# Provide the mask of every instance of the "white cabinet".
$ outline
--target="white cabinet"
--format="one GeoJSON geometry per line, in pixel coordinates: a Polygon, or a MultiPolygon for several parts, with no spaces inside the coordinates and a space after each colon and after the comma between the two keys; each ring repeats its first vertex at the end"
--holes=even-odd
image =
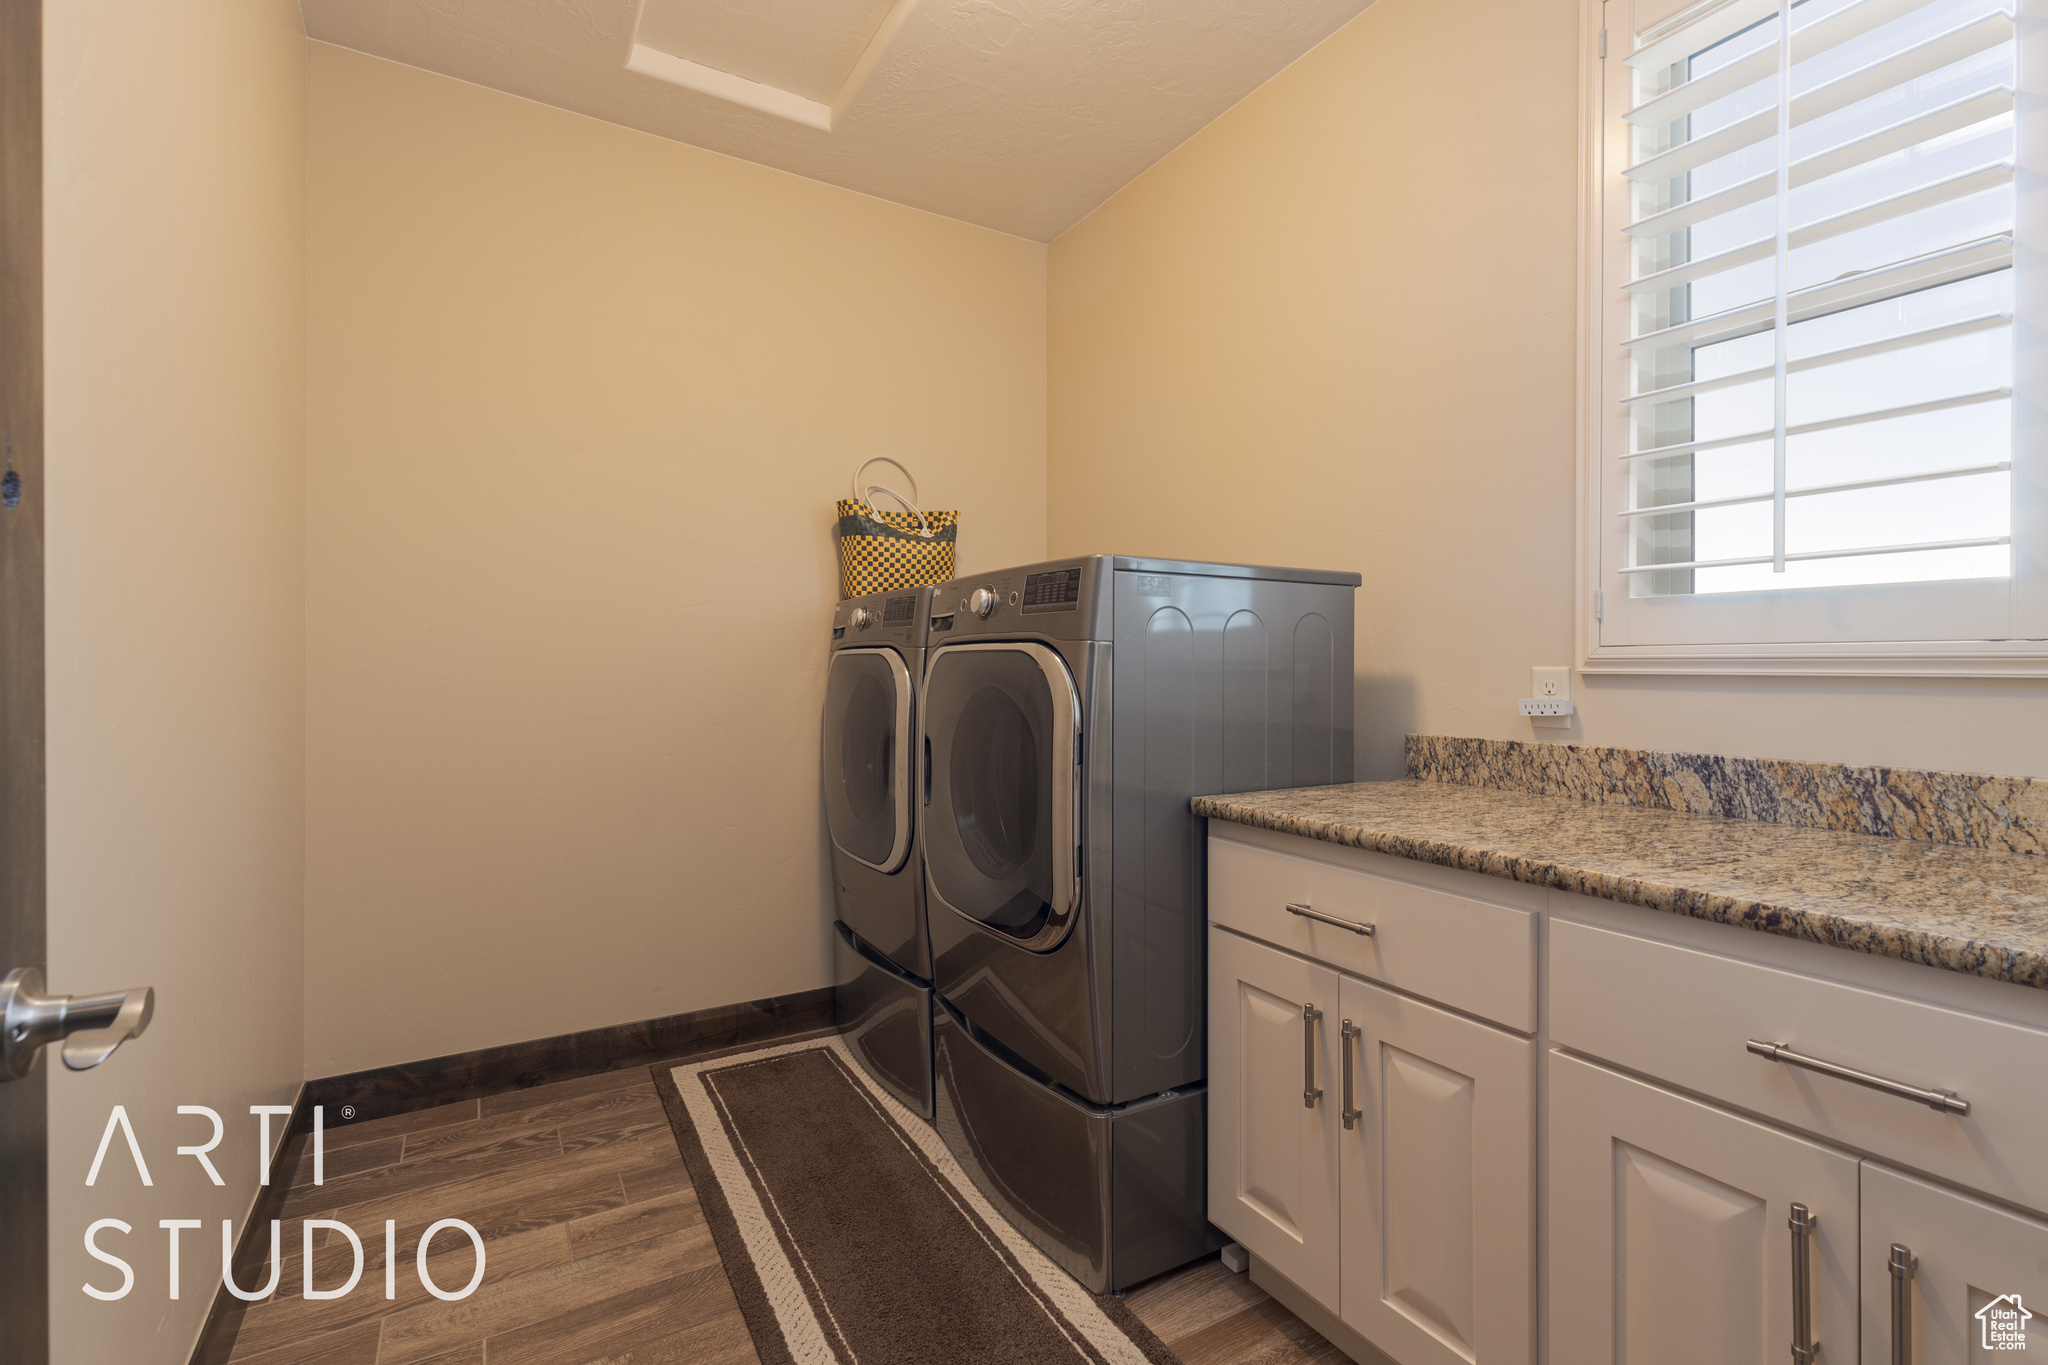
{"type": "Polygon", "coordinates": [[[1333,1339],[1351,1333],[1402,1365],[1532,1365],[1541,1331],[1550,1365],[1729,1365],[1788,1360],[1799,1340],[1818,1344],[1813,1365],[1963,1365],[2048,1349],[2048,1013],[2033,993],[1746,932],[1494,881],[1256,830],[1210,839],[1210,1219],[1324,1311],[1333,1339]],[[1910,1279],[1890,1271],[1894,1244],[1917,1261],[1910,1279]]]}
{"type": "Polygon", "coordinates": [[[1229,838],[1209,841],[1208,916],[1214,923],[1317,960],[1339,969],[1525,1032],[1536,1028],[1536,913],[1229,838]]]}
{"type": "Polygon", "coordinates": [[[1341,1281],[1338,1306],[1342,1320],[1405,1365],[1519,1365],[1532,1359],[1534,1266],[1533,1042],[1347,975],[1341,982],[1340,1058],[1336,1110],[1345,1122],[1340,1139],[1341,1281]]]}
{"type": "Polygon", "coordinates": [[[1534,1234],[1533,1042],[1224,929],[1210,932],[1209,1219],[1265,1263],[1403,1365],[1526,1365],[1533,1357],[1534,1234]]]}
{"type": "Polygon", "coordinates": [[[1868,1160],[1862,1172],[1862,1365],[1892,1365],[1903,1358],[1915,1365],[1953,1365],[2048,1358],[2048,1225],[1927,1182],[1868,1160]],[[1905,1294],[1902,1317],[1910,1354],[1894,1355],[1894,1294],[1905,1294]],[[1890,1269],[1895,1244],[1913,1264],[1910,1277],[1895,1277],[1890,1269]],[[2018,1333],[2024,1348],[2000,1340],[2000,1332],[2018,1333]]]}
{"type": "Polygon", "coordinates": [[[1210,934],[1209,1031],[1209,1220],[1333,1311],[1338,1301],[1337,1119],[1330,1090],[1335,1070],[1339,991],[1336,971],[1226,932],[1210,934]]]}
{"type": "Polygon", "coordinates": [[[1795,1299],[1803,1294],[1809,1307],[1811,1338],[1824,1346],[1820,1360],[1854,1360],[1858,1328],[1858,1161],[1844,1153],[1568,1056],[1552,1054],[1549,1067],[1548,1220],[1550,1360],[1578,1365],[1713,1365],[1786,1360],[1794,1343],[1795,1299]],[[1796,1285],[1792,1206],[1801,1204],[1817,1222],[1808,1237],[1808,1271],[1796,1285]]]}
{"type": "Polygon", "coordinates": [[[2013,1078],[2048,1076],[2048,1032],[1870,989],[1554,918],[1549,926],[1548,986],[1551,1042],[1867,1154],[1918,1169],[1970,1189],[1993,1190],[2028,1207],[2048,1207],[2048,1084],[2015,1084],[2013,1078]],[[1798,1054],[1930,1091],[1950,1091],[1969,1103],[1967,1113],[1947,1112],[1802,1065],[1773,1060],[1748,1050],[1751,1040],[1783,1043],[1798,1054]]]}

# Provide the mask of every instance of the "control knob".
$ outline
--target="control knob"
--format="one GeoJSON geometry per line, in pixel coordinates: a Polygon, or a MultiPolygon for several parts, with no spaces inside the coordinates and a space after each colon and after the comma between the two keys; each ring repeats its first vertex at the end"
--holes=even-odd
{"type": "Polygon", "coordinates": [[[994,613],[999,604],[998,595],[988,587],[977,588],[971,595],[968,602],[969,609],[977,618],[986,619],[994,613]]]}
{"type": "Polygon", "coordinates": [[[873,613],[865,607],[855,607],[852,612],[850,618],[851,623],[857,631],[867,631],[874,623],[873,613]]]}

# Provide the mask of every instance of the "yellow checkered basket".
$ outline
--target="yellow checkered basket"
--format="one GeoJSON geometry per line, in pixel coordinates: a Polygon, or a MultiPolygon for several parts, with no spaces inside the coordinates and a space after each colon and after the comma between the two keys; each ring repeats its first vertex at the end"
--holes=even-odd
{"type": "Polygon", "coordinates": [[[852,498],[838,501],[837,533],[842,599],[913,586],[941,583],[954,577],[958,511],[920,511],[914,477],[898,461],[880,456],[861,464],[854,477],[852,498]],[[889,464],[898,470],[910,487],[909,497],[880,484],[862,484],[863,475],[875,464],[889,464]],[[905,511],[882,511],[871,504],[876,493],[897,501],[905,511]]]}

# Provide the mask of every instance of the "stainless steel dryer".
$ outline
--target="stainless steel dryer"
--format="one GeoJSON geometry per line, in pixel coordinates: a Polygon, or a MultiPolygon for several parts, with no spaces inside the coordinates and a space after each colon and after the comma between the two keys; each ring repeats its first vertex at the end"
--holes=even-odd
{"type": "Polygon", "coordinates": [[[874,1077],[907,1105],[929,1118],[933,1115],[930,957],[918,840],[917,706],[929,620],[930,587],[920,587],[842,601],[834,612],[822,734],[823,782],[835,893],[835,1005],[840,1030],[857,1058],[874,1077]]]}
{"type": "Polygon", "coordinates": [[[937,1125],[958,1158],[1005,1214],[1084,1284],[1099,1292],[1136,1283],[1200,1255],[1210,1245],[1204,1212],[1204,829],[1188,807],[1194,795],[1351,781],[1354,574],[1097,556],[1032,565],[935,588],[923,700],[924,848],[935,984],[942,999],[935,1035],[937,1125]]]}

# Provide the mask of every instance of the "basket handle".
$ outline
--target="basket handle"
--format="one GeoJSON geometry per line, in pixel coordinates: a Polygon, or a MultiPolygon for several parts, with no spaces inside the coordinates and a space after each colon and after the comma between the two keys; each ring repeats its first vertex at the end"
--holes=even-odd
{"type": "Polygon", "coordinates": [[[891,457],[874,457],[862,463],[857,469],[853,481],[854,500],[871,506],[874,493],[886,494],[919,520],[920,526],[916,532],[922,539],[935,539],[936,531],[915,501],[918,494],[914,475],[903,465],[891,457]],[[911,496],[907,497],[886,486],[872,483],[863,485],[861,480],[868,468],[877,463],[887,464],[896,468],[910,484],[911,496]]]}

